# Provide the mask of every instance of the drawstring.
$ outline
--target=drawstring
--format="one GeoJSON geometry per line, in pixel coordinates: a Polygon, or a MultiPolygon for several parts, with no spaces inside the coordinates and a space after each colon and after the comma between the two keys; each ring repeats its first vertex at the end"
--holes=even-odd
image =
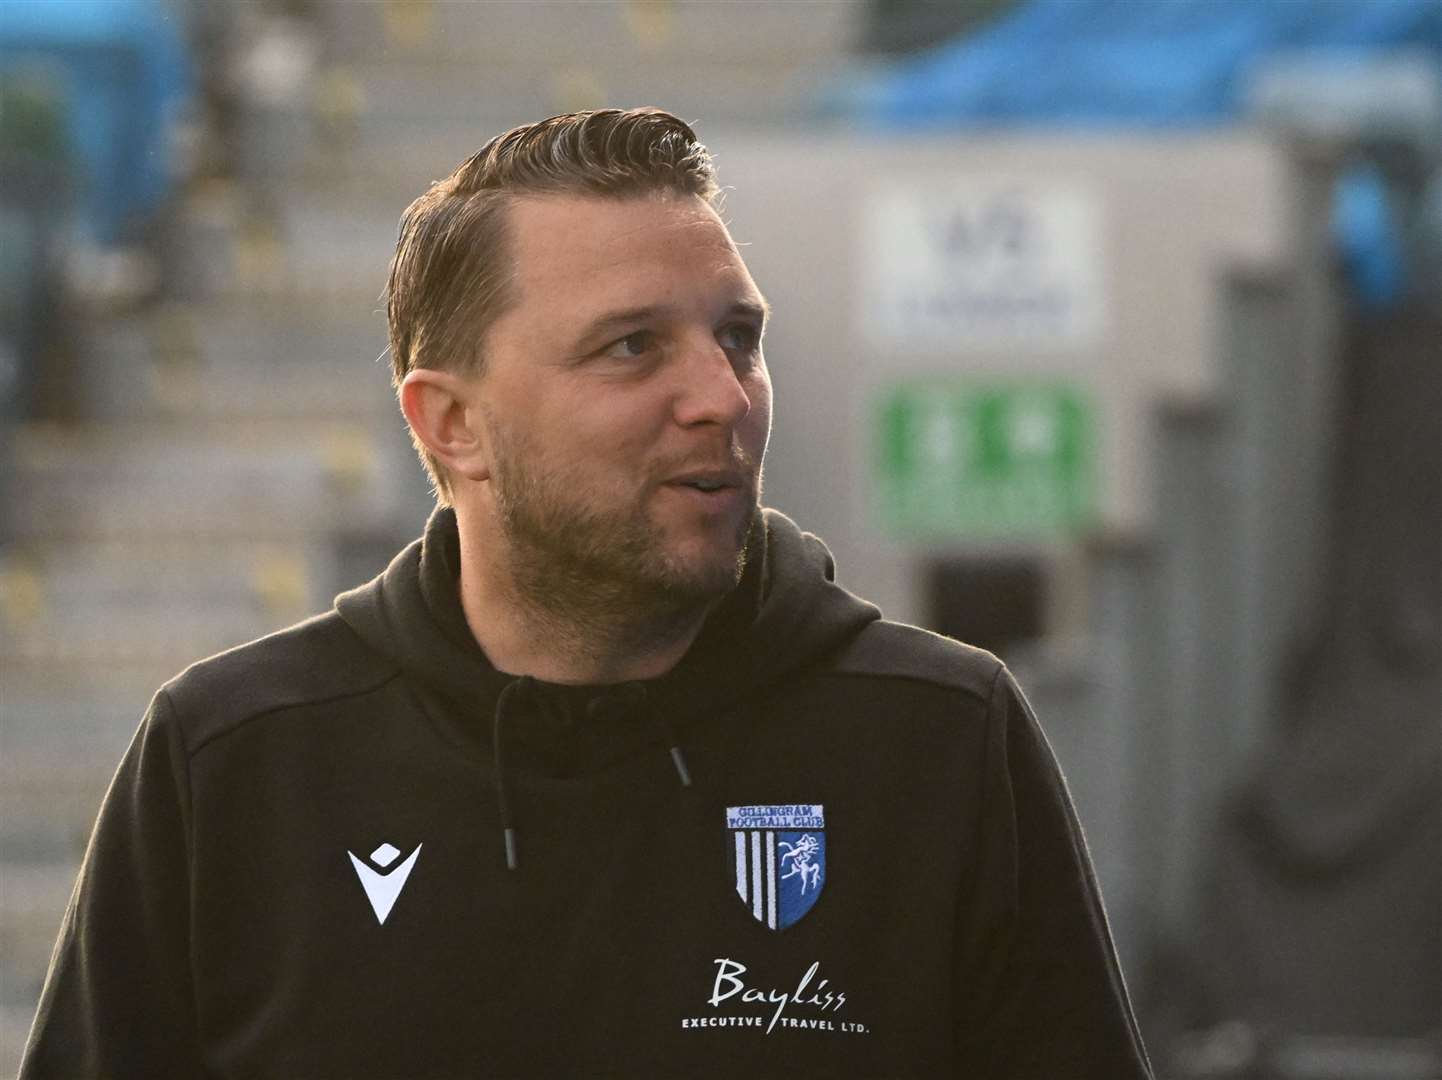
{"type": "Polygon", "coordinates": [[[516,870],[518,863],[516,831],[512,820],[503,762],[503,720],[513,699],[519,696],[529,696],[534,680],[529,676],[523,676],[506,685],[498,698],[493,717],[493,752],[497,806],[503,834],[507,870],[516,870]]]}
{"type": "Polygon", "coordinates": [[[604,713],[616,710],[644,712],[660,729],[665,738],[669,753],[682,787],[690,787],[692,782],[688,767],[674,730],[667,717],[648,700],[647,689],[643,684],[632,682],[619,685],[610,693],[594,698],[587,706],[588,717],[593,721],[602,719],[604,713]]]}
{"type": "MultiPolygon", "coordinates": [[[[508,684],[500,693],[493,715],[493,753],[496,799],[499,819],[502,828],[507,870],[515,870],[518,865],[517,834],[512,816],[504,766],[503,747],[504,722],[516,701],[533,697],[535,681],[531,676],[521,676],[508,684]]],[[[674,729],[666,716],[649,702],[646,687],[638,683],[625,683],[611,692],[594,698],[587,704],[587,716],[594,721],[603,719],[605,713],[614,710],[644,712],[660,729],[665,738],[671,760],[683,788],[692,786],[691,775],[674,729]]]]}
{"type": "Polygon", "coordinates": [[[677,738],[669,721],[665,715],[658,710],[651,709],[651,714],[656,720],[666,737],[670,755],[681,783],[683,787],[690,787],[692,783],[688,767],[677,738]]]}

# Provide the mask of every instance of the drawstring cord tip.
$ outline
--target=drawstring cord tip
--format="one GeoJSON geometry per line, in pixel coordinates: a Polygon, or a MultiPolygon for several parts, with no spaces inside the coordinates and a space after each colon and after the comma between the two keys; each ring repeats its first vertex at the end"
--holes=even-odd
{"type": "Polygon", "coordinates": [[[507,870],[517,870],[518,863],[515,828],[508,826],[503,829],[507,870]]]}
{"type": "Polygon", "coordinates": [[[690,787],[692,783],[690,774],[681,750],[678,746],[671,746],[670,753],[681,783],[685,787],[690,787]]]}

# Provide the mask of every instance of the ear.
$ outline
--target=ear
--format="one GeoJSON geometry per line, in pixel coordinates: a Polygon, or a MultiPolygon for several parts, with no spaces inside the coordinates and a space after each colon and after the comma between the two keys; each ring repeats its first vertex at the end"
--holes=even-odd
{"type": "Polygon", "coordinates": [[[412,431],[422,444],[453,474],[475,481],[489,479],[489,448],[479,406],[476,376],[466,377],[450,372],[417,367],[404,378],[399,391],[401,409],[412,431]]]}

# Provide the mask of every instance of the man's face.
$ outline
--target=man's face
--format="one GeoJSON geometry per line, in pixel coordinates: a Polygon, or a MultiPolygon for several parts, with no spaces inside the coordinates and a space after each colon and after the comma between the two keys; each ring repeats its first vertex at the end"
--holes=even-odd
{"type": "Polygon", "coordinates": [[[713,598],[734,587],[740,575],[745,538],[757,513],[763,460],[770,429],[771,387],[760,346],[766,306],[721,220],[700,198],[650,195],[617,201],[577,195],[520,198],[510,209],[517,302],[488,331],[483,372],[477,383],[490,454],[489,490],[513,566],[530,586],[566,590],[583,581],[621,597],[687,603],[713,598]]]}

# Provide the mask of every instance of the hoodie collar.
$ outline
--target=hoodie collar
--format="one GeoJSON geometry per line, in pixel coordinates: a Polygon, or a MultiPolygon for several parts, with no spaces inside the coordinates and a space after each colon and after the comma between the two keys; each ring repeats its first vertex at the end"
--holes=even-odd
{"type": "MultiPolygon", "coordinates": [[[[710,615],[695,643],[672,671],[645,683],[647,704],[680,729],[727,708],[749,694],[845,643],[880,612],[835,584],[833,560],[823,544],[776,511],[765,510],[750,538],[750,556],[740,583],[710,615]]],[[[337,612],[368,645],[397,662],[414,688],[428,700],[438,699],[448,725],[473,750],[488,757],[483,719],[491,717],[503,689],[516,678],[495,669],[469,630],[459,600],[459,539],[454,511],[438,508],[428,521],[424,536],[403,550],[377,579],[336,599],[337,612]]],[[[546,772],[586,771],[657,741],[656,733],[645,726],[597,720],[598,715],[616,712],[588,707],[597,697],[615,696],[615,686],[571,686],[533,682],[534,709],[513,729],[517,768],[530,758],[546,772]]]]}

